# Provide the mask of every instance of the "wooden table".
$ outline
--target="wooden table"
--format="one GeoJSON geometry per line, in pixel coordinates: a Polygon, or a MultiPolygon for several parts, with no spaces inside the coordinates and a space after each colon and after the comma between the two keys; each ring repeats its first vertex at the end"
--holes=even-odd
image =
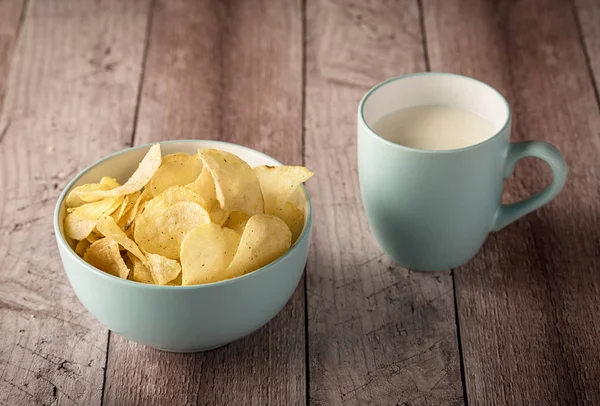
{"type": "MultiPolygon", "coordinates": [[[[593,0],[401,0],[393,1],[291,0],[287,1],[105,0],[0,0],[0,405],[181,405],[185,404],[276,405],[493,405],[600,404],[600,117],[598,89],[600,78],[600,2],[593,0]],[[185,355],[165,353],[128,342],[103,328],[81,305],[68,284],[58,256],[51,223],[54,205],[65,184],[82,168],[105,155],[133,145],[182,137],[226,140],[259,149],[288,164],[304,164],[318,174],[307,184],[315,209],[314,234],[305,278],[284,310],[259,332],[216,351],[185,355]],[[423,70],[459,72],[488,82],[506,94],[514,109],[513,140],[540,139],[553,143],[565,154],[570,169],[569,180],[560,196],[547,206],[490,237],[477,257],[461,268],[438,273],[417,273],[392,263],[375,244],[364,217],[357,185],[355,119],[358,100],[372,85],[388,77],[423,70]]],[[[521,162],[505,193],[508,202],[533,194],[551,179],[544,164],[521,162]]]]}

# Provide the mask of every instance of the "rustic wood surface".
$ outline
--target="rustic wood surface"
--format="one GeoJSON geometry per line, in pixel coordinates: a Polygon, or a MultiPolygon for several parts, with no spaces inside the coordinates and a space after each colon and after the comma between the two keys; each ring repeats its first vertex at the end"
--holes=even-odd
{"type": "MultiPolygon", "coordinates": [[[[268,4],[264,1],[235,1],[223,3],[191,0],[173,1],[165,0],[156,2],[150,24],[149,45],[144,73],[134,144],[142,144],[160,140],[193,138],[216,139],[237,143],[261,150],[281,161],[302,165],[302,37],[301,2],[293,0],[268,4]]],[[[305,404],[305,324],[304,285],[302,281],[290,302],[272,322],[254,334],[220,349],[198,354],[169,354],[127,341],[115,334],[111,335],[107,368],[105,405],[114,405],[248,404],[266,405],[305,404]],[[123,382],[128,382],[128,390],[123,391],[123,382]]]]}
{"type": "MultiPolygon", "coordinates": [[[[312,404],[321,405],[494,405],[600,404],[600,322],[600,109],[597,85],[600,80],[600,3],[594,0],[410,0],[369,2],[334,0],[245,1],[141,0],[130,1],[0,0],[0,405],[162,405],[187,404],[278,405],[312,404]],[[62,270],[53,235],[52,212],[61,189],[80,169],[108,154],[134,144],[185,138],[221,139],[257,148],[284,162],[309,166],[317,175],[308,184],[315,211],[315,225],[306,277],[289,303],[273,321],[253,335],[217,350],[199,354],[170,354],[134,344],[106,331],[78,302],[62,270]],[[387,77],[428,69],[466,74],[488,82],[506,95],[514,110],[513,140],[538,139],[553,142],[566,156],[570,172],[564,191],[549,205],[493,235],[473,261],[458,269],[432,274],[413,272],[391,262],[373,241],[362,211],[356,173],[355,113],[359,98],[372,86],[387,77]]],[[[505,201],[517,201],[550,182],[550,171],[538,161],[522,161],[506,186],[505,201]]]]}
{"type": "MultiPolygon", "coordinates": [[[[600,354],[597,350],[600,328],[597,318],[600,310],[600,190],[598,157],[600,153],[600,115],[571,4],[567,1],[545,0],[495,3],[481,0],[425,2],[425,18],[432,69],[460,72],[487,81],[506,94],[514,109],[513,140],[538,139],[553,143],[564,153],[569,166],[569,179],[562,193],[549,205],[491,236],[478,256],[472,262],[454,271],[467,396],[471,404],[600,404],[600,354]]],[[[549,171],[537,162],[520,162],[512,182],[507,182],[508,200],[521,199],[535,192],[550,181],[549,171]]]]}
{"type": "Polygon", "coordinates": [[[362,208],[359,191],[356,156],[356,107],[361,97],[373,84],[400,73],[426,70],[418,8],[414,1],[382,2],[366,5],[361,1],[309,1],[307,6],[306,163],[318,176],[308,184],[316,219],[307,273],[307,280],[310,399],[316,405],[462,404],[463,397],[460,373],[452,280],[449,272],[431,274],[414,272],[397,266],[382,253],[371,236],[362,208]]]}

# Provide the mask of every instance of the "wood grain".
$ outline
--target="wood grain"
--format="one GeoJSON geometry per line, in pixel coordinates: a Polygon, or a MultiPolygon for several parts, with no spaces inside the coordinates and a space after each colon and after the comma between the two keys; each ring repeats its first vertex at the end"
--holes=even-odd
{"type": "MultiPolygon", "coordinates": [[[[470,405],[509,404],[600,404],[600,354],[597,349],[600,326],[597,320],[600,309],[600,188],[598,158],[600,151],[600,116],[571,4],[567,1],[552,0],[491,2],[483,0],[425,1],[425,21],[432,69],[452,71],[471,75],[490,83],[507,96],[514,109],[513,140],[538,139],[554,143],[564,154],[570,167],[569,179],[561,195],[549,205],[491,236],[481,252],[473,261],[455,271],[457,302],[466,376],[467,397],[470,405]]],[[[536,162],[521,162],[513,180],[505,185],[509,201],[521,199],[540,189],[550,181],[549,170],[536,162]]]]}
{"type": "MultiPolygon", "coordinates": [[[[4,93],[13,51],[16,40],[18,36],[22,21],[22,17],[24,14],[25,0],[0,0],[0,108],[1,110],[4,93]]],[[[0,143],[2,138],[2,132],[0,132],[0,143]]]]}
{"type": "MultiPolygon", "coordinates": [[[[147,13],[147,2],[93,1],[54,1],[30,1],[12,60],[0,122],[4,136],[0,142],[0,404],[13,406],[32,405],[100,405],[106,354],[107,333],[79,303],[63,272],[56,247],[52,223],[54,205],[63,187],[79,170],[105,155],[126,146],[131,135],[147,13]]],[[[0,27],[0,42],[6,43],[7,24],[0,27]]],[[[7,21],[6,6],[4,1],[0,7],[0,20],[7,21]]],[[[11,18],[19,13],[13,8],[11,18]]]]}
{"type": "MultiPolygon", "coordinates": [[[[251,146],[289,164],[302,164],[302,26],[300,1],[271,2],[267,1],[230,1],[222,3],[207,1],[165,1],[157,1],[153,16],[135,143],[140,144],[158,140],[190,138],[217,139],[251,146]]],[[[306,403],[304,283],[302,281],[291,301],[274,320],[253,335],[220,349],[200,354],[169,354],[131,343],[115,335],[111,335],[105,399],[105,405],[229,404],[234,405],[302,405],[306,403]],[[123,382],[127,382],[127,390],[123,390],[123,382]]]]}
{"type": "Polygon", "coordinates": [[[455,320],[452,277],[449,272],[432,274],[413,272],[395,265],[377,246],[369,230],[360,200],[356,160],[356,109],[361,96],[380,80],[406,73],[426,70],[416,1],[353,2],[308,0],[307,8],[306,165],[317,174],[308,184],[316,218],[307,275],[310,383],[310,402],[315,405],[424,405],[435,404],[454,405],[463,403],[455,320]]]}
{"type": "Polygon", "coordinates": [[[589,67],[594,77],[594,82],[596,89],[597,99],[598,97],[600,77],[600,2],[593,0],[572,0],[576,11],[577,22],[579,23],[580,33],[583,39],[589,67]]]}

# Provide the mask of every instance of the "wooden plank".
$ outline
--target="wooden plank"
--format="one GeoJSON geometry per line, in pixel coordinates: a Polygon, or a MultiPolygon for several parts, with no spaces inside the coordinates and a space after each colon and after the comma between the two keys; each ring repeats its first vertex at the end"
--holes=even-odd
{"type": "Polygon", "coordinates": [[[307,275],[310,381],[310,402],[316,405],[344,405],[463,404],[455,319],[452,276],[449,272],[432,274],[414,272],[397,266],[379,249],[369,231],[360,201],[356,161],[356,111],[359,100],[369,88],[384,79],[405,73],[426,70],[416,1],[375,2],[309,1],[307,8],[306,164],[317,174],[307,186],[312,197],[316,220],[307,275]]]}
{"type": "MultiPolygon", "coordinates": [[[[286,163],[302,164],[302,38],[301,5],[299,0],[280,2],[256,1],[232,1],[224,3],[191,0],[168,1],[157,1],[153,17],[148,55],[135,143],[139,144],[159,140],[189,138],[219,139],[246,145],[260,150],[286,163]]],[[[253,335],[220,349],[200,354],[169,354],[131,343],[115,335],[111,335],[105,398],[105,405],[160,405],[183,404],[280,405],[305,404],[305,321],[303,281],[291,301],[274,320],[253,335]],[[127,390],[123,390],[123,382],[127,382],[127,390]]]]}
{"type": "MultiPolygon", "coordinates": [[[[0,122],[4,136],[0,143],[0,405],[100,405],[106,355],[107,333],[79,303],[63,272],[55,243],[52,222],[53,209],[59,194],[65,185],[80,169],[107,154],[123,148],[130,141],[147,16],[147,1],[73,1],[30,1],[14,53],[0,122]]],[[[0,11],[0,21],[6,17],[0,11]]]]}
{"type": "Polygon", "coordinates": [[[574,0],[574,4],[576,11],[577,21],[579,25],[580,33],[583,39],[589,68],[594,76],[594,82],[596,89],[596,94],[598,99],[598,95],[600,80],[600,26],[598,23],[600,20],[600,2],[593,0],[574,0]]]}
{"type": "MultiPolygon", "coordinates": [[[[18,35],[24,13],[24,0],[0,0],[0,108],[1,110],[10,65],[12,58],[13,49],[18,35]]],[[[2,139],[2,135],[0,135],[0,140],[2,139]]]]}
{"type": "MultiPolygon", "coordinates": [[[[600,193],[598,158],[600,151],[600,117],[571,5],[567,1],[549,0],[492,2],[481,0],[425,1],[425,20],[432,69],[453,71],[474,76],[490,83],[507,95],[514,111],[513,140],[538,139],[551,142],[565,154],[570,170],[569,179],[562,194],[549,205],[490,237],[480,254],[470,263],[455,271],[457,303],[466,377],[467,397],[471,405],[508,404],[600,404],[600,355],[597,350],[600,328],[597,318],[600,307],[600,235],[599,231],[600,193]]],[[[514,180],[506,185],[509,201],[521,199],[540,189],[550,180],[549,170],[534,162],[521,162],[514,180]]]]}

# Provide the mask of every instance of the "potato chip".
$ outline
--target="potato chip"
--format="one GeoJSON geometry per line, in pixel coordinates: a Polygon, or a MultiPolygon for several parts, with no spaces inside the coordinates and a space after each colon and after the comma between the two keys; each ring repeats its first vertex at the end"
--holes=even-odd
{"type": "MultiPolygon", "coordinates": [[[[88,201],[85,201],[80,198],[81,193],[89,192],[99,190],[107,190],[112,189],[119,186],[119,183],[115,179],[111,178],[105,177],[98,183],[86,184],[78,186],[71,190],[65,199],[65,206],[68,210],[82,205],[88,203],[88,201]]],[[[101,199],[100,197],[96,201],[101,199]]]]}
{"type": "Polygon", "coordinates": [[[263,198],[259,181],[256,175],[247,163],[238,157],[230,153],[214,149],[199,149],[198,154],[207,169],[208,169],[214,180],[216,195],[222,209],[226,211],[241,211],[251,215],[264,213],[264,207],[263,198]]]}
{"type": "Polygon", "coordinates": [[[119,249],[119,245],[116,241],[109,238],[103,238],[90,245],[90,246],[85,253],[83,259],[91,265],[114,276],[126,279],[130,271],[121,257],[119,249]]]}
{"type": "Polygon", "coordinates": [[[163,191],[172,186],[179,185],[186,185],[196,180],[199,176],[201,172],[203,164],[197,155],[177,154],[172,154],[169,159],[163,158],[163,163],[151,179],[149,186],[153,196],[157,196],[163,191]]]}
{"type": "Polygon", "coordinates": [[[175,279],[171,281],[166,284],[168,286],[182,286],[182,273],[180,273],[175,279]]]}
{"type": "Polygon", "coordinates": [[[136,200],[133,207],[129,212],[127,216],[127,221],[125,225],[124,230],[128,230],[134,222],[137,215],[142,209],[144,205],[148,200],[152,198],[151,191],[146,187],[140,194],[136,200]]]}
{"type": "Polygon", "coordinates": [[[270,214],[275,214],[275,210],[284,206],[287,201],[289,201],[293,194],[298,188],[298,186],[306,181],[315,174],[306,168],[299,166],[269,166],[265,165],[253,168],[259,180],[264,199],[265,213],[270,214]]]}
{"type": "Polygon", "coordinates": [[[114,240],[126,250],[134,255],[147,266],[147,260],[135,242],[127,237],[124,231],[119,228],[111,216],[105,216],[100,218],[96,226],[97,230],[106,237],[114,240]]]}
{"type": "Polygon", "coordinates": [[[292,234],[291,244],[293,245],[300,235],[303,230],[304,226],[304,214],[295,206],[291,202],[286,202],[284,206],[276,208],[273,215],[275,215],[284,221],[290,230],[292,234]]]}
{"type": "Polygon", "coordinates": [[[126,254],[129,254],[127,251],[125,253],[121,253],[121,256],[125,264],[129,270],[129,273],[127,279],[129,280],[133,280],[133,264],[128,255],[126,254]]]}
{"type": "Polygon", "coordinates": [[[104,237],[98,233],[94,230],[86,239],[88,241],[91,243],[92,243],[104,237]]]}
{"type": "Polygon", "coordinates": [[[164,285],[176,279],[181,273],[181,267],[178,261],[156,254],[150,253],[146,253],[149,265],[149,268],[154,281],[159,285],[164,285]]]}
{"type": "Polygon", "coordinates": [[[138,282],[149,284],[156,284],[153,278],[149,268],[138,258],[130,252],[127,252],[127,256],[130,260],[132,262],[132,266],[131,279],[138,282]]]}
{"type": "Polygon", "coordinates": [[[175,161],[179,160],[183,157],[189,157],[192,155],[182,152],[178,152],[170,154],[169,154],[162,157],[162,165],[175,161]]]}
{"type": "Polygon", "coordinates": [[[227,279],[243,275],[256,270],[272,262],[281,256],[290,248],[292,235],[290,230],[283,220],[275,216],[263,214],[252,216],[248,221],[244,229],[238,249],[231,263],[224,272],[224,279],[227,279]]]}
{"type": "Polygon", "coordinates": [[[100,181],[101,185],[106,187],[106,191],[107,190],[113,189],[120,186],[119,182],[114,178],[110,177],[102,177],[100,181]]]}
{"type": "Polygon", "coordinates": [[[247,223],[250,217],[245,213],[239,211],[235,211],[230,213],[224,225],[224,226],[229,228],[237,232],[241,235],[242,234],[247,223]]]}
{"type": "Polygon", "coordinates": [[[140,194],[140,191],[130,194],[126,195],[119,209],[114,212],[111,216],[114,218],[117,223],[132,209],[136,202],[140,194]]]}
{"type": "Polygon", "coordinates": [[[105,215],[109,215],[116,210],[121,204],[123,200],[123,196],[117,196],[86,204],[77,207],[74,211],[66,215],[64,222],[65,233],[69,237],[78,240],[86,239],[94,229],[99,218],[105,215]]]}
{"type": "Polygon", "coordinates": [[[146,251],[164,256],[171,259],[178,259],[180,255],[181,243],[187,233],[202,224],[210,223],[210,218],[206,210],[198,202],[188,201],[173,202],[169,204],[159,198],[168,191],[149,202],[145,211],[137,218],[134,233],[134,239],[146,251]]]}
{"type": "Polygon", "coordinates": [[[161,164],[161,153],[159,144],[154,144],[149,150],[140,163],[137,169],[125,184],[116,188],[108,190],[99,190],[88,192],[80,193],[81,200],[90,201],[99,198],[115,196],[121,196],[141,190],[150,180],[158,169],[161,164]]]}
{"type": "Polygon", "coordinates": [[[240,235],[236,232],[228,228],[222,227],[213,223],[209,223],[198,227],[188,233],[184,239],[181,246],[182,285],[190,285],[213,282],[223,279],[223,273],[234,257],[236,251],[240,242],[240,235]]]}
{"type": "Polygon", "coordinates": [[[86,239],[82,239],[84,240],[79,241],[76,246],[75,248],[75,252],[81,257],[83,258],[84,255],[86,250],[88,249],[91,244],[91,242],[86,239]]]}
{"type": "Polygon", "coordinates": [[[227,219],[229,212],[222,209],[216,195],[214,180],[209,170],[205,167],[203,167],[201,173],[194,182],[186,185],[189,188],[195,192],[202,200],[202,206],[207,209],[211,218],[211,221],[216,224],[223,225],[227,219]]]}

